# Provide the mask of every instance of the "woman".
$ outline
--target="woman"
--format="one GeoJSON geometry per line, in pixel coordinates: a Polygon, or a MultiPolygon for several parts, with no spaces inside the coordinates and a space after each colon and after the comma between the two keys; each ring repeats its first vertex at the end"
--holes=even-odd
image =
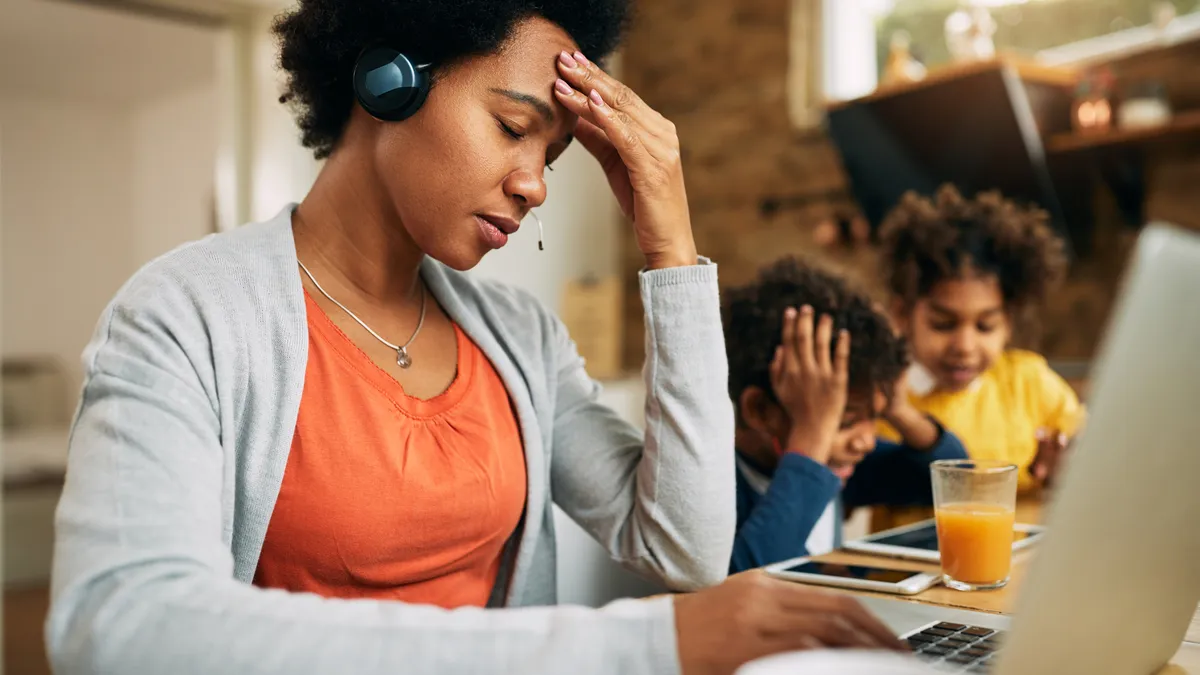
{"type": "Polygon", "coordinates": [[[727,672],[750,658],[795,646],[892,644],[889,634],[855,604],[801,591],[784,593],[756,576],[688,596],[586,609],[479,609],[553,604],[556,594],[551,502],[559,505],[627,566],[683,590],[720,582],[733,535],[732,416],[727,397],[715,267],[695,254],[673,126],[592,63],[614,47],[628,11],[624,2],[305,0],[276,25],[305,143],[328,161],[307,198],[274,219],[183,247],[141,270],[110,305],[85,353],[87,380],[73,434],[67,483],[58,516],[53,606],[46,633],[58,673],[577,672],[727,672]],[[648,325],[648,431],[644,438],[595,401],[597,392],[561,325],[525,294],[462,276],[545,199],[544,172],[574,135],[597,156],[637,234],[647,265],[640,278],[648,325]],[[434,82],[425,101],[389,123],[370,115],[353,80],[356,62],[381,45],[406,50],[434,82]],[[766,623],[794,630],[765,633],[766,623]]]}

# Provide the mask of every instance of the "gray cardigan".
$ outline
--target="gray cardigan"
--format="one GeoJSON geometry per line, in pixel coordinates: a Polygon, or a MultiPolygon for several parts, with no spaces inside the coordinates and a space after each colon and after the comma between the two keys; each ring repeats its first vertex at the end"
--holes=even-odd
{"type": "Polygon", "coordinates": [[[671,600],[625,600],[599,610],[550,606],[556,601],[555,544],[551,503],[557,504],[626,566],[680,590],[720,582],[728,568],[734,532],[733,413],[726,389],[727,370],[719,312],[716,266],[710,263],[640,274],[646,321],[646,433],[642,435],[597,401],[598,390],[561,323],[523,291],[471,278],[427,259],[421,272],[434,297],[492,361],[509,390],[521,427],[528,474],[527,504],[521,525],[511,539],[491,605],[509,609],[444,609],[391,602],[329,599],[251,586],[294,432],[307,359],[306,315],[290,224],[291,206],[274,219],[188,244],[145,266],[117,293],[84,353],[85,383],[71,438],[66,487],[57,513],[52,606],[45,633],[57,674],[348,673],[672,673],[678,671],[671,600]]]}

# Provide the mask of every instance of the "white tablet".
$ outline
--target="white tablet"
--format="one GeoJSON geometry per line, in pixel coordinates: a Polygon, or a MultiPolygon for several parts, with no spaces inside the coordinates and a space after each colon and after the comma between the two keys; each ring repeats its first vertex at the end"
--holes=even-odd
{"type": "Polygon", "coordinates": [[[815,584],[902,595],[912,595],[924,591],[940,581],[940,574],[925,573],[884,567],[840,564],[812,560],[804,556],[764,567],[766,573],[776,578],[803,583],[815,584]]]}
{"type": "MultiPolygon", "coordinates": [[[[845,543],[844,549],[885,556],[929,562],[941,562],[938,551],[935,519],[928,519],[914,524],[884,531],[845,543]]],[[[1013,542],[1013,552],[1018,552],[1036,544],[1046,531],[1042,526],[1018,523],[1014,525],[1013,542]]]]}

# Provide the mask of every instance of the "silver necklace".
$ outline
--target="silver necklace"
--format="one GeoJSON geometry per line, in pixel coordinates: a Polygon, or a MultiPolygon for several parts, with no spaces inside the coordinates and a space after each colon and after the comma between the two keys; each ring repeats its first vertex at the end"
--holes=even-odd
{"type": "Polygon", "coordinates": [[[412,364],[412,359],[407,350],[416,338],[422,328],[426,312],[426,293],[423,283],[421,287],[421,299],[419,320],[415,330],[404,345],[396,345],[384,339],[351,311],[325,291],[302,262],[297,261],[301,269],[321,294],[340,308],[363,328],[379,341],[396,352],[396,364],[403,369],[408,369],[412,364]]]}

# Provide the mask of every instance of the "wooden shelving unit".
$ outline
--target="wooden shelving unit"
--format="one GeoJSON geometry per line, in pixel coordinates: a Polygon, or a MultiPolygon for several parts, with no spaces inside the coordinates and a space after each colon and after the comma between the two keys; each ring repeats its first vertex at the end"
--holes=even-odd
{"type": "Polygon", "coordinates": [[[1158,144],[1192,139],[1200,141],[1200,110],[1193,110],[1176,114],[1174,118],[1165,125],[1152,128],[1125,130],[1117,129],[1101,132],[1074,132],[1051,135],[1046,141],[1046,148],[1049,154],[1062,154],[1097,149],[1121,146],[1158,144]]]}

